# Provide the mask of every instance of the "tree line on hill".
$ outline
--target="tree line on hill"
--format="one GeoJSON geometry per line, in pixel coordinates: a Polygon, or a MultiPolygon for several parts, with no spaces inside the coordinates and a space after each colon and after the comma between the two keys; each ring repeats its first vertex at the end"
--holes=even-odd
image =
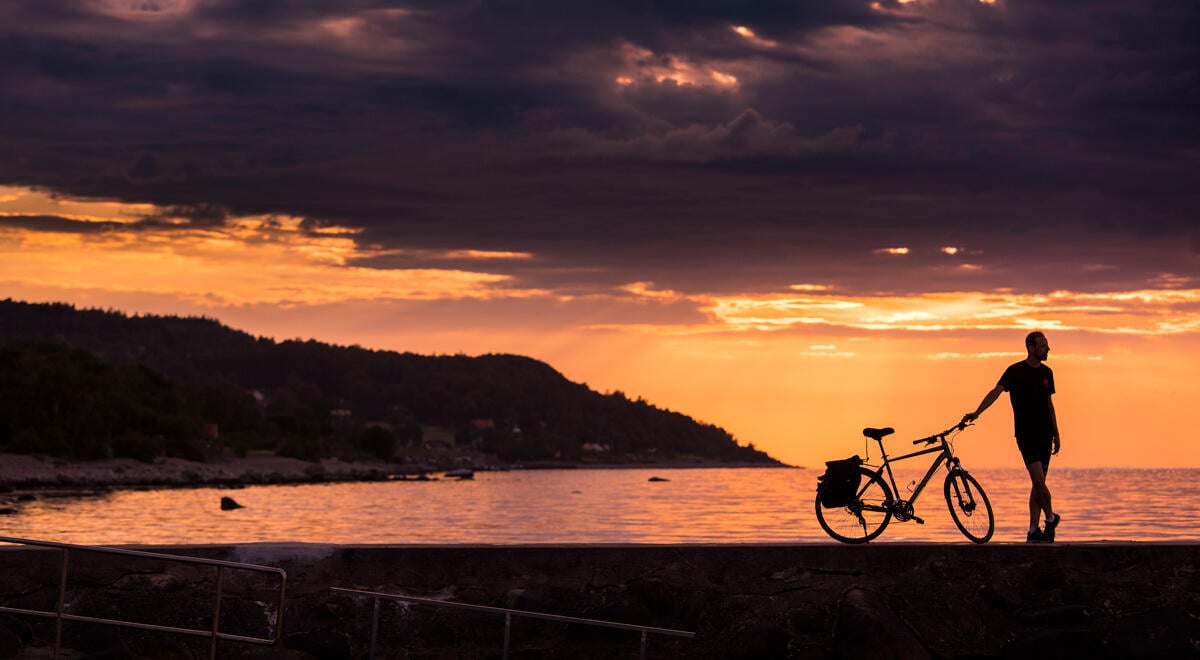
{"type": "Polygon", "coordinates": [[[201,459],[216,448],[236,451],[267,450],[308,460],[331,456],[392,459],[433,442],[514,462],[543,460],[617,462],[695,457],[705,460],[769,465],[778,462],[751,445],[741,445],[723,429],[615,392],[602,394],[567,379],[545,363],[517,355],[427,356],[299,340],[277,341],[233,330],[208,317],[130,316],[116,311],[78,310],[67,304],[35,304],[9,300],[0,302],[0,450],[86,459],[125,455],[147,461],[162,455],[201,459]],[[427,437],[429,429],[445,429],[437,438],[427,437]]]}

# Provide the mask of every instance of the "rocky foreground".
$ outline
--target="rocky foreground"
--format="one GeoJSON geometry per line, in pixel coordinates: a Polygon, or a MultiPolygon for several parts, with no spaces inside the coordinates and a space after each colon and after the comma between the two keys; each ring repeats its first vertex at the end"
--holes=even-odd
{"type": "MultiPolygon", "coordinates": [[[[922,658],[1196,658],[1200,648],[1200,546],[1181,544],[875,544],[853,547],[831,543],[806,545],[636,546],[348,546],[281,544],[147,548],[162,552],[272,566],[287,572],[284,612],[278,611],[278,577],[227,570],[222,599],[220,632],[280,640],[270,647],[222,640],[217,658],[271,660],[382,658],[499,658],[506,638],[504,616],[421,605],[381,602],[376,627],[373,601],[330,589],[338,587],[651,626],[696,633],[691,639],[650,634],[646,657],[755,659],[922,658]]],[[[69,613],[211,631],[215,571],[210,567],[82,552],[73,553],[66,602],[69,613]]],[[[626,658],[639,656],[639,633],[517,617],[511,625],[511,658],[626,658]]],[[[208,658],[209,640],[66,622],[62,637],[66,657],[208,658]]],[[[0,548],[0,606],[50,612],[57,606],[62,558],[58,549],[0,548]]],[[[55,633],[53,622],[25,615],[0,615],[0,657],[49,657],[55,633]]]]}

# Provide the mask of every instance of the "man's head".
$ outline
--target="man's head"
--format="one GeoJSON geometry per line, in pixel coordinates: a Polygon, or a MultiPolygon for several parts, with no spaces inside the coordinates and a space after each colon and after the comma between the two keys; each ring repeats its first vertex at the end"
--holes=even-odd
{"type": "Polygon", "coordinates": [[[1035,331],[1028,334],[1025,339],[1025,343],[1029,357],[1037,359],[1039,361],[1043,361],[1047,359],[1049,351],[1049,347],[1048,342],[1044,334],[1040,331],[1035,331]]]}

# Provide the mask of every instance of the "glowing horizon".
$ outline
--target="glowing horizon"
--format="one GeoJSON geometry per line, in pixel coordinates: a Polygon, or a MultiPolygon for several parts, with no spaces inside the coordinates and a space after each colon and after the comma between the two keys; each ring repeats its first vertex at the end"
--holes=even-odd
{"type": "MultiPolygon", "coordinates": [[[[932,291],[903,295],[853,292],[833,284],[807,283],[736,295],[661,289],[648,280],[588,290],[523,287],[511,273],[488,272],[491,265],[537,263],[536,253],[455,248],[442,251],[364,248],[349,229],[283,216],[234,216],[218,226],[194,226],[153,205],[69,199],[11,187],[0,191],[0,216],[29,220],[0,230],[0,254],[7,265],[1,281],[5,295],[24,300],[120,309],[129,313],[202,314],[258,335],[302,338],[434,354],[508,352],[543,359],[572,379],[606,390],[621,390],[719,426],[788,463],[815,464],[839,444],[854,445],[855,427],[883,423],[907,426],[909,435],[919,435],[974,406],[1006,363],[1020,359],[1020,338],[1035,327],[1050,333],[1062,393],[1059,399],[1065,429],[1120,429],[1120,419],[1095,426],[1076,398],[1080,373],[1091,388],[1145,359],[1170,372],[1179,368],[1171,354],[1200,345],[1200,288],[1186,288],[1187,280],[1163,278],[1164,288],[1082,292],[932,291]],[[902,373],[926,373],[922,386],[941,398],[956,393],[954,405],[931,410],[928,398],[886,388],[907,389],[902,373]],[[80,224],[103,224],[103,232],[37,226],[44,213],[80,224]],[[405,268],[373,268],[355,265],[378,255],[407,257],[412,262],[405,268]],[[788,430],[798,424],[820,429],[821,441],[798,443],[788,430]],[[408,317],[414,310],[425,315],[410,328],[389,332],[387,318],[408,317]],[[541,318],[539,309],[553,312],[553,325],[530,324],[523,314],[541,318]],[[475,314],[470,325],[454,327],[463,314],[475,314]],[[868,405],[860,411],[851,403],[865,394],[868,405]],[[795,408],[797,399],[821,402],[795,408]],[[828,384],[815,389],[811,378],[828,384]]],[[[988,451],[979,451],[976,463],[1004,465],[1006,411],[997,406],[987,420],[988,451]]],[[[1062,459],[1065,465],[1120,464],[1120,453],[1109,447],[1062,459]]],[[[1106,413],[1121,409],[1100,392],[1106,413]]],[[[1200,465],[1200,452],[1190,451],[1190,464],[1200,465]]],[[[1180,425],[1184,414],[1167,412],[1180,425]]]]}

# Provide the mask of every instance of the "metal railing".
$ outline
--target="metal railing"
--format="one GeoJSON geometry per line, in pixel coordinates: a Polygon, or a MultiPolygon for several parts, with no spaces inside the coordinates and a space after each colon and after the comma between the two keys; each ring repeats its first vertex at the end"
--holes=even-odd
{"type": "Polygon", "coordinates": [[[273,645],[278,643],[281,637],[287,576],[285,571],[275,567],[108,547],[80,545],[0,536],[0,542],[14,544],[55,548],[63,550],[59,586],[58,603],[55,611],[34,610],[4,606],[0,606],[0,612],[28,615],[55,619],[54,658],[58,658],[61,646],[63,621],[83,622],[161,632],[207,637],[211,639],[209,657],[215,660],[218,640],[227,640],[254,644],[273,645]],[[71,551],[129,556],[216,567],[216,584],[212,612],[212,626],[207,630],[160,625],[72,614],[65,612],[69,562],[71,551]],[[254,637],[220,632],[221,605],[225,568],[276,574],[280,577],[277,604],[277,617],[274,623],[274,636],[268,638],[254,637]]]}
{"type": "Polygon", "coordinates": [[[392,594],[336,587],[331,587],[332,591],[373,599],[373,609],[369,658],[374,658],[378,633],[380,609],[380,602],[386,600],[451,608],[501,615],[505,617],[503,652],[503,659],[508,660],[511,635],[511,625],[513,616],[559,622],[572,623],[640,632],[640,658],[645,659],[648,634],[692,638],[696,636],[694,632],[583,618],[520,610],[446,601],[396,594],[392,594]]]}

